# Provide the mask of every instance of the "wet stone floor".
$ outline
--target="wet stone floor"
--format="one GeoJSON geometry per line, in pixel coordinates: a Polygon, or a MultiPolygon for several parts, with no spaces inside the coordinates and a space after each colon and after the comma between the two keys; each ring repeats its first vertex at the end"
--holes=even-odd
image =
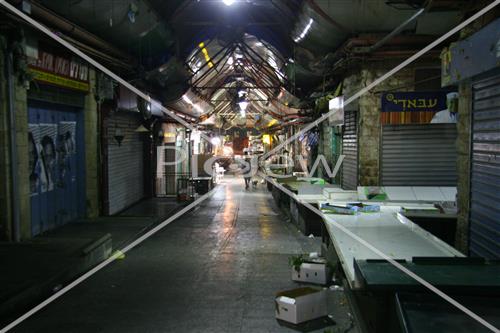
{"type": "Polygon", "coordinates": [[[288,328],[279,326],[274,317],[274,296],[277,291],[298,287],[291,279],[288,258],[292,255],[320,250],[320,238],[306,238],[284,219],[264,185],[259,185],[257,189],[245,190],[242,178],[227,178],[216,189],[214,195],[192,211],[170,224],[127,254],[125,258],[114,262],[15,328],[12,332],[214,332],[294,332],[288,328]]]}

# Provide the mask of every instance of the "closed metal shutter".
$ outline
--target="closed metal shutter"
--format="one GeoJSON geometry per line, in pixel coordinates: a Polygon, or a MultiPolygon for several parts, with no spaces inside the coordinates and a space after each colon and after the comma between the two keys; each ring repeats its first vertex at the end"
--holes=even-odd
{"type": "Polygon", "coordinates": [[[344,118],[344,130],[342,140],[342,154],[345,156],[342,165],[342,189],[352,190],[356,189],[358,184],[358,152],[357,129],[357,111],[345,111],[344,118]]]}
{"type": "Polygon", "coordinates": [[[62,225],[76,220],[85,216],[85,145],[83,113],[81,109],[65,105],[41,102],[30,99],[28,103],[28,136],[30,200],[32,236],[54,229],[62,225]]]}
{"type": "Polygon", "coordinates": [[[143,153],[144,149],[143,144],[142,135],[134,131],[140,124],[139,115],[120,112],[110,118],[108,124],[108,192],[109,204],[108,211],[110,215],[118,212],[144,198],[144,168],[143,153]],[[114,137],[118,130],[124,137],[120,146],[114,137]]]}
{"type": "Polygon", "coordinates": [[[457,179],[456,162],[457,164],[456,143],[457,132],[455,124],[419,124],[417,125],[384,125],[382,135],[381,174],[381,184],[387,186],[456,186],[457,179]]]}
{"type": "Polygon", "coordinates": [[[471,174],[471,195],[469,248],[471,255],[484,257],[492,259],[500,259],[500,75],[491,78],[476,82],[473,85],[472,149],[471,174]]]}

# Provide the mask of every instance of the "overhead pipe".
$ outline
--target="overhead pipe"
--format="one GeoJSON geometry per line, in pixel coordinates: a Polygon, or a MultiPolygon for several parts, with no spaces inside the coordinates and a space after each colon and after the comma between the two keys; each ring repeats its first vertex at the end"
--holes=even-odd
{"type": "Polygon", "coordinates": [[[366,52],[370,53],[378,49],[384,45],[396,35],[397,35],[409,24],[415,20],[419,17],[425,12],[427,8],[425,7],[419,10],[413,15],[397,27],[391,32],[383,38],[373,45],[368,48],[366,52]]]}
{"type": "Polygon", "coordinates": [[[314,0],[308,0],[307,2],[310,7],[319,15],[328,22],[332,25],[336,27],[338,29],[347,34],[351,34],[351,30],[346,27],[345,27],[336,21],[330,16],[325,12],[322,9],[314,0]]]}
{"type": "Polygon", "coordinates": [[[133,62],[131,57],[125,53],[96,36],[65,19],[36,2],[31,2],[31,15],[38,20],[42,21],[49,25],[82,41],[91,45],[97,49],[101,50],[120,58],[129,63],[133,62]]]}

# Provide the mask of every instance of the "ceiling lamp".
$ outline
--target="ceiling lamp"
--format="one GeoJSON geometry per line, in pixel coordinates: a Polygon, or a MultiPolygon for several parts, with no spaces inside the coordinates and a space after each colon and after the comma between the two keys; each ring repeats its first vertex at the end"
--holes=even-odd
{"type": "Polygon", "coordinates": [[[213,137],[212,137],[210,141],[212,145],[217,146],[221,144],[222,142],[221,138],[217,136],[213,137]]]}
{"type": "Polygon", "coordinates": [[[230,6],[236,1],[234,0],[223,0],[223,2],[226,6],[230,6]]]}
{"type": "Polygon", "coordinates": [[[149,128],[148,130],[145,126],[141,124],[134,132],[140,133],[144,133],[149,132],[149,128]]]}

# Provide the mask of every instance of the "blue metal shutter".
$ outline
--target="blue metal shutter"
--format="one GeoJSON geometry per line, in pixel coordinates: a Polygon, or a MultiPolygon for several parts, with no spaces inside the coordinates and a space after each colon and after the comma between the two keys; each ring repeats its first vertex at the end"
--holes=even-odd
{"type": "Polygon", "coordinates": [[[32,236],[51,230],[85,216],[85,157],[83,112],[78,108],[57,104],[35,101],[31,99],[28,102],[29,149],[31,225],[32,236]]]}
{"type": "Polygon", "coordinates": [[[476,81],[473,85],[472,143],[471,174],[471,194],[469,247],[471,255],[494,259],[500,259],[500,74],[487,79],[476,81]]]}

